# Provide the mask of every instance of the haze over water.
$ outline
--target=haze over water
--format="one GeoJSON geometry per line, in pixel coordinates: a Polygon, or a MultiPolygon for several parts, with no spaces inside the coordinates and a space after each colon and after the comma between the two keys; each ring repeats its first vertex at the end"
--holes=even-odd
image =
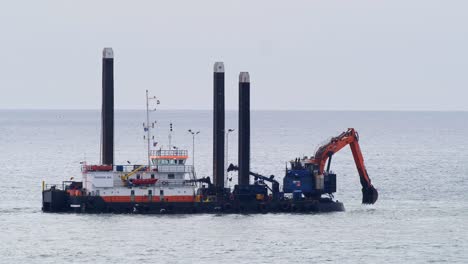
{"type": "MultiPolygon", "coordinates": [[[[468,137],[468,112],[380,112],[252,111],[251,170],[266,175],[274,174],[281,181],[286,161],[305,155],[311,156],[320,144],[352,126],[360,133],[360,142],[368,172],[374,185],[379,191],[379,199],[375,205],[361,206],[361,189],[356,169],[349,148],[344,149],[333,157],[332,170],[337,173],[338,189],[335,198],[345,203],[346,212],[322,214],[213,215],[171,215],[160,216],[103,214],[99,215],[45,214],[41,212],[41,182],[58,183],[71,177],[81,179],[79,162],[85,160],[89,163],[99,162],[100,111],[26,110],[0,110],[0,158],[3,182],[0,186],[0,263],[64,263],[69,262],[92,263],[148,263],[283,263],[288,262],[307,263],[331,261],[339,263],[468,263],[468,137]]],[[[167,145],[169,122],[174,124],[173,144],[181,148],[192,150],[192,139],[186,130],[190,129],[202,131],[196,139],[196,167],[198,176],[212,176],[212,115],[210,111],[158,111],[152,117],[159,121],[155,134],[160,145],[167,145]]],[[[116,111],[115,158],[117,163],[142,163],[146,160],[142,125],[145,111],[116,111]]],[[[229,139],[229,161],[237,164],[237,133],[233,132],[229,139]]],[[[237,128],[237,113],[231,110],[227,115],[226,128],[237,128]]],[[[231,187],[237,180],[234,173],[231,187]]]]}

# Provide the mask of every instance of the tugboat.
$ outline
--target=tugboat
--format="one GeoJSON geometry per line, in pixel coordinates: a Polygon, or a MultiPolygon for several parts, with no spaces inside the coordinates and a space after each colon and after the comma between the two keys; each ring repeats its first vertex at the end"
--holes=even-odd
{"type": "Polygon", "coordinates": [[[115,165],[114,160],[114,85],[113,76],[114,56],[111,48],[105,48],[103,52],[102,119],[101,162],[97,164],[82,163],[82,181],[64,181],[60,184],[42,184],[42,211],[47,212],[166,214],[173,213],[215,213],[322,212],[344,211],[344,205],[332,197],[336,189],[336,176],[330,170],[331,155],[350,143],[354,155],[357,147],[358,151],[355,157],[363,188],[363,203],[372,204],[376,202],[378,195],[377,191],[370,182],[357,141],[357,133],[353,130],[343,134],[321,147],[313,158],[297,159],[291,162],[291,167],[286,169],[282,191],[280,184],[273,176],[265,176],[250,171],[250,78],[248,72],[241,72],[239,76],[239,167],[231,164],[226,171],[238,171],[238,181],[233,190],[225,187],[224,141],[225,137],[224,84],[224,65],[221,61],[214,64],[213,154],[213,183],[210,177],[197,178],[194,167],[186,164],[188,157],[188,151],[175,148],[170,141],[167,148],[154,149],[157,145],[150,133],[155,124],[150,122],[150,102],[153,98],[159,103],[155,97],[149,97],[146,90],[146,121],[143,125],[146,134],[148,157],[147,164],[130,165],[115,165]],[[328,158],[328,167],[323,169],[328,158]]]}

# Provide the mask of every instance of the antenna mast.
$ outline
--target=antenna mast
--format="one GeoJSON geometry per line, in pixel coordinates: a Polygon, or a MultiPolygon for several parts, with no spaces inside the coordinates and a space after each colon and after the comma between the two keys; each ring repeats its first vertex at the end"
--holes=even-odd
{"type": "Polygon", "coordinates": [[[150,111],[156,111],[156,108],[152,109],[149,108],[149,101],[155,99],[158,106],[160,102],[156,97],[156,96],[149,97],[148,92],[148,90],[146,90],[146,124],[143,125],[144,129],[147,133],[146,137],[147,141],[147,151],[148,151],[147,155],[148,165],[148,169],[150,169],[151,163],[151,142],[150,144],[151,136],[151,128],[154,127],[154,123],[150,124],[150,111]]]}
{"type": "Polygon", "coordinates": [[[150,149],[150,133],[149,116],[149,103],[148,90],[146,90],[146,123],[147,141],[147,147],[148,155],[147,160],[148,158],[148,169],[149,169],[151,164],[150,161],[151,152],[150,149]]]}
{"type": "Polygon", "coordinates": [[[170,128],[168,137],[169,141],[169,148],[171,151],[172,147],[172,131],[173,133],[172,121],[170,124],[170,128]]]}

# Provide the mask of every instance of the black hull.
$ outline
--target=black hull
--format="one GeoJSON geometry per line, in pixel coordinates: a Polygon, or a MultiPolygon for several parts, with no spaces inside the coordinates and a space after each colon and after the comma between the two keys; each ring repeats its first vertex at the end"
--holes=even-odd
{"type": "Polygon", "coordinates": [[[227,201],[222,203],[212,202],[152,202],[140,203],[136,202],[122,203],[111,203],[105,202],[100,196],[68,196],[64,191],[54,190],[55,194],[46,194],[52,192],[49,190],[43,192],[43,212],[96,213],[136,214],[198,214],[202,213],[213,214],[240,214],[279,213],[308,213],[337,212],[345,210],[343,204],[340,202],[329,199],[311,200],[302,200],[298,201],[294,200],[270,201],[227,201]],[[53,200],[44,199],[48,197],[53,200]],[[64,192],[58,195],[57,192],[64,192]]]}

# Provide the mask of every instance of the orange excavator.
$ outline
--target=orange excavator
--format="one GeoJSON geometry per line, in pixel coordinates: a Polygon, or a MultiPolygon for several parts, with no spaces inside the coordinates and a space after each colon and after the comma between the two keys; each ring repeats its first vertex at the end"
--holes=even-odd
{"type": "Polygon", "coordinates": [[[338,136],[333,138],[327,143],[323,145],[318,149],[313,157],[304,161],[304,165],[307,167],[312,166],[318,170],[318,174],[327,174],[329,173],[332,156],[334,154],[349,144],[351,149],[357,169],[359,174],[362,187],[362,192],[363,196],[362,201],[363,204],[374,204],[378,198],[378,192],[373,186],[366,170],[362,153],[359,144],[359,134],[352,128],[350,128],[338,136]],[[327,168],[325,172],[325,166],[327,163],[327,168]]]}

